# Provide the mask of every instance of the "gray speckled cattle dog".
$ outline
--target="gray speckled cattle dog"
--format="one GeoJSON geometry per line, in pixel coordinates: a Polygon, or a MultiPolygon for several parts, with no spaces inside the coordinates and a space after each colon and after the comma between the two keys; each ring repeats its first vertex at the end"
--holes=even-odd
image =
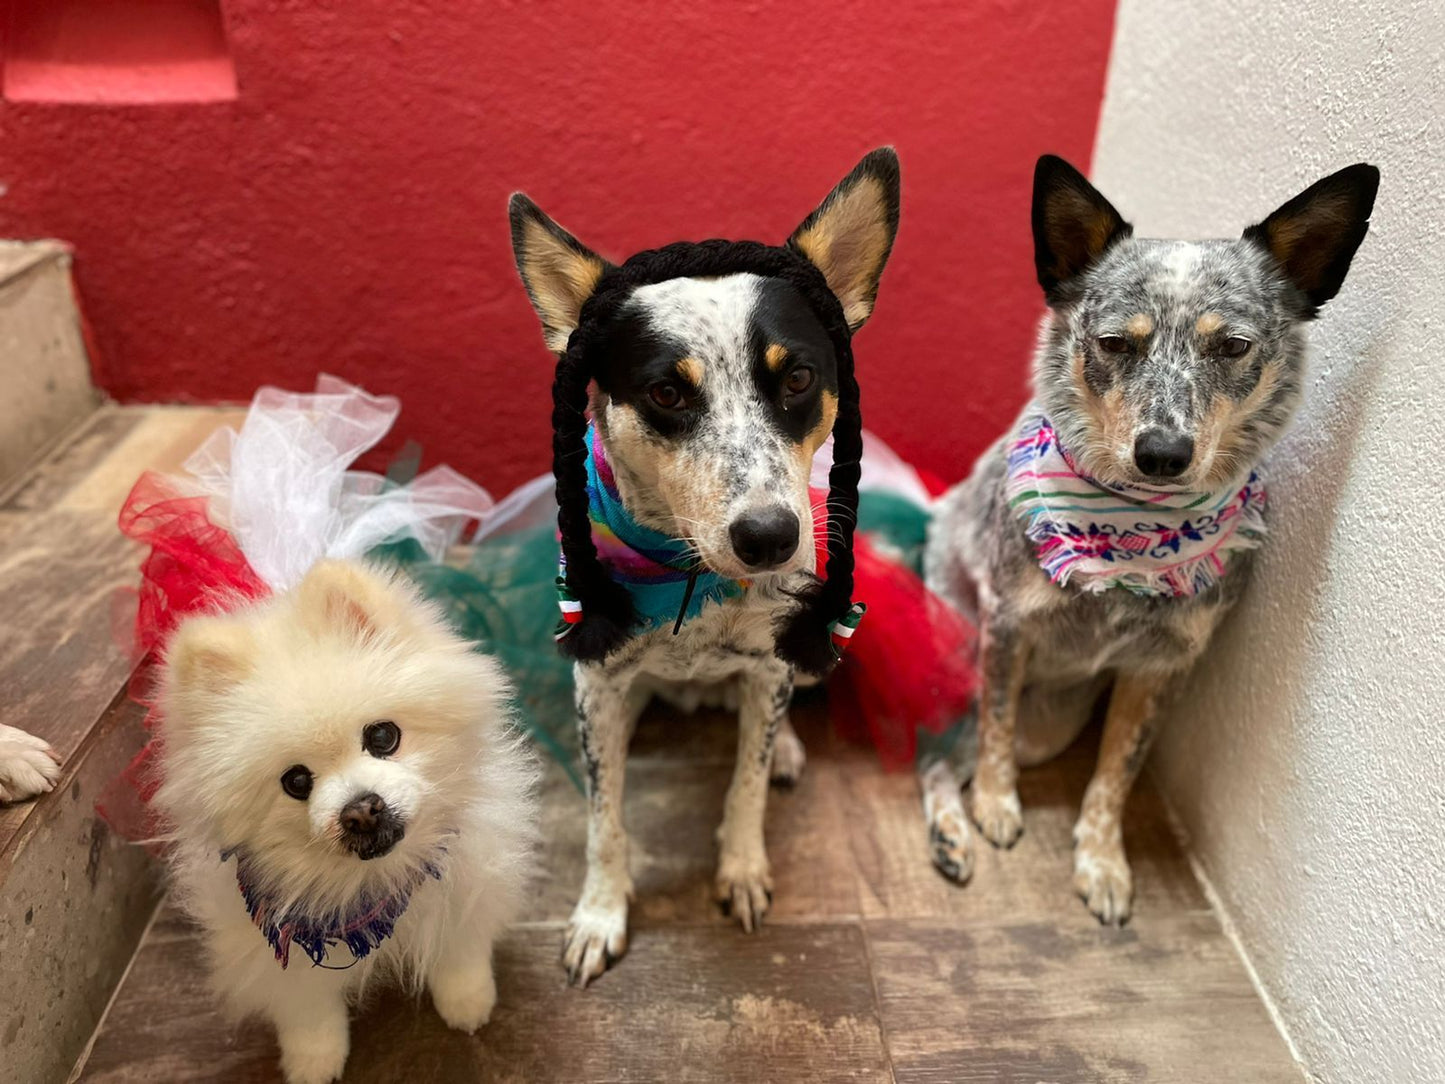
{"type": "MultiPolygon", "coordinates": [[[[1298,404],[1306,351],[1304,326],[1338,290],[1368,227],[1379,171],[1361,163],[1326,177],[1234,240],[1190,242],[1139,239],[1111,204],[1065,161],[1045,155],[1036,166],[1033,204],[1036,269],[1049,306],[1034,364],[1034,399],[1023,416],[1045,417],[1093,496],[1130,493],[1143,500],[1196,491],[1235,492],[1279,436],[1298,404]]],[[[1172,596],[1093,584],[1092,589],[1043,571],[1045,554],[1017,512],[1019,489],[1009,487],[1018,427],[982,456],[969,478],[944,497],[932,528],[925,564],[929,586],[975,615],[980,624],[980,695],[977,744],[965,740],[948,760],[923,765],[922,782],[935,864],[960,883],[972,872],[971,839],[959,789],[972,772],[971,818],[994,846],[1010,847],[1022,833],[1016,764],[1039,762],[1062,750],[1077,736],[1104,692],[1111,689],[1098,761],[1075,828],[1074,887],[1102,923],[1123,923],[1131,912],[1132,880],[1123,845],[1120,817],[1153,731],[1156,696],[1195,661],[1249,578],[1253,555],[1245,545],[1232,551],[1203,588],[1172,596]]]]}
{"type": "MultiPolygon", "coordinates": [[[[700,688],[719,692],[740,711],[738,756],[718,836],[717,897],[747,929],[755,928],[770,905],[772,883],[763,830],[770,768],[774,781],[792,781],[803,768],[804,749],[787,721],[795,671],[775,653],[775,628],[814,569],[813,515],[808,486],[812,461],[838,417],[840,377],[834,345],[801,293],[783,279],[742,273],[669,279],[636,287],[609,324],[590,397],[590,412],[622,505],[635,523],[688,543],[691,557],[712,573],[747,582],[741,593],[709,605],[688,620],[640,631],[601,658],[574,665],[580,728],[589,775],[587,872],[564,942],[563,962],[573,983],[587,984],[625,952],[631,882],[622,813],[624,760],[635,721],[652,695],[695,706],[700,688]]],[[[788,246],[820,271],[851,330],[867,321],[897,228],[899,200],[899,164],[891,148],[870,153],[790,237],[788,246]]],[[[510,205],[517,266],[552,350],[563,356],[608,265],[519,194],[510,205]]]]}

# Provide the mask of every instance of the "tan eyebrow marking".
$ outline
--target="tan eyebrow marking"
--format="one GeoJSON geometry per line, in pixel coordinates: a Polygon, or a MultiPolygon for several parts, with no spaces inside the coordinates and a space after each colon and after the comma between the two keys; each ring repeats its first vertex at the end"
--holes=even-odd
{"type": "Polygon", "coordinates": [[[692,357],[684,357],[677,362],[675,367],[678,373],[695,388],[701,389],[704,373],[704,364],[699,360],[692,357]]]}
{"type": "Polygon", "coordinates": [[[1219,330],[1223,325],[1223,317],[1217,312],[1207,312],[1200,316],[1196,324],[1196,332],[1201,336],[1207,336],[1219,330]]]}
{"type": "Polygon", "coordinates": [[[1133,337],[1143,339],[1154,331],[1154,320],[1148,313],[1137,313],[1128,320],[1125,325],[1126,332],[1133,337]]]}
{"type": "Polygon", "coordinates": [[[775,372],[780,370],[787,357],[787,349],[780,344],[774,343],[767,346],[764,356],[765,362],[770,369],[775,372]]]}

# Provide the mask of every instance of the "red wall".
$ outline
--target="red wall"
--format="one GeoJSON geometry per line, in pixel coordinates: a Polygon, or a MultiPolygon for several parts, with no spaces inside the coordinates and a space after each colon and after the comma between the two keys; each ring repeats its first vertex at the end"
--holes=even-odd
{"type": "Polygon", "coordinates": [[[868,148],[896,144],[904,171],[902,227],[874,320],[857,342],[867,423],[923,466],[955,478],[1019,406],[1040,299],[1031,274],[1027,195],[1034,156],[1048,150],[1087,164],[1100,102],[1114,0],[1045,5],[1014,0],[873,4],[793,0],[787,3],[440,3],[433,0],[223,0],[225,26],[240,88],[236,102],[108,106],[7,103],[0,107],[0,235],[60,237],[76,245],[79,287],[95,335],[97,380],[120,400],[245,400],[262,381],[303,388],[321,368],[404,399],[401,430],[499,493],[547,466],[550,361],[512,266],[505,217],[506,194],[519,187],[590,244],[612,257],[677,239],[720,235],[781,240],[868,148]]]}

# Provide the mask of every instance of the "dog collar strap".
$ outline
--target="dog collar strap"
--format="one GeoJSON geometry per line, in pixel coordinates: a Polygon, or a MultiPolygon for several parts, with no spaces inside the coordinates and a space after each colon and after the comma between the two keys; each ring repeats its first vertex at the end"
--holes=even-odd
{"type": "Polygon", "coordinates": [[[442,879],[445,848],[441,847],[435,857],[415,870],[394,892],[377,897],[362,894],[345,909],[313,916],[290,908],[282,895],[266,885],[246,853],[235,848],[220,853],[223,862],[235,856],[237,883],[249,916],[271,946],[282,969],[288,968],[291,947],[298,947],[317,966],[341,970],[355,965],[392,936],[397,922],[406,911],[413,893],[429,879],[442,879]],[[325,962],[332,949],[343,947],[351,957],[349,962],[338,965],[325,962]]]}
{"type": "Polygon", "coordinates": [[[1132,486],[1107,485],[1085,473],[1061,444],[1057,432],[1042,411],[1029,410],[1009,446],[1006,491],[1010,506],[1023,522],[1041,568],[1056,585],[1072,584],[1093,593],[1117,587],[1139,595],[1172,598],[1193,596],[1213,586],[1225,575],[1231,554],[1259,546],[1265,532],[1266,491],[1259,473],[1252,471],[1244,485],[1210,492],[1172,492],[1132,486]]]}

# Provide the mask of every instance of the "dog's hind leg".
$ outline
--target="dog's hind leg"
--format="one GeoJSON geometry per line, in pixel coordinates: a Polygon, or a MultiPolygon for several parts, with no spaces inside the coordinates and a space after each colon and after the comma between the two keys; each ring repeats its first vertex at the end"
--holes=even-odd
{"type": "Polygon", "coordinates": [[[716,883],[717,897],[721,905],[739,920],[746,931],[757,929],[771,902],[772,885],[764,838],[764,820],[776,735],[785,723],[793,689],[792,668],[776,660],[760,660],[756,667],[740,674],[739,741],[737,759],[718,835],[720,854],[716,883]]]}
{"type": "MultiPolygon", "coordinates": [[[[963,807],[961,790],[968,777],[957,769],[955,756],[951,754],[920,766],[919,779],[931,857],[934,865],[947,878],[961,885],[967,883],[973,873],[974,857],[971,826],[963,807]]],[[[969,743],[976,754],[976,725],[970,725],[969,743]]],[[[971,762],[966,770],[972,774],[971,762]]]]}
{"type": "Polygon", "coordinates": [[[1074,886],[1100,923],[1122,925],[1129,917],[1132,900],[1132,877],[1123,846],[1121,815],[1152,738],[1156,699],[1168,679],[1160,675],[1118,675],[1109,703],[1096,770],[1086,790],[1079,819],[1074,830],[1074,886]]]}
{"type": "Polygon", "coordinates": [[[580,665],[575,668],[576,698],[581,749],[587,776],[588,827],[587,868],[583,890],[569,922],[564,941],[563,960],[571,984],[584,986],[611,966],[626,951],[628,902],[633,891],[628,866],[628,842],[622,818],[626,751],[632,729],[650,694],[627,676],[610,675],[600,666],[580,665]]]}

